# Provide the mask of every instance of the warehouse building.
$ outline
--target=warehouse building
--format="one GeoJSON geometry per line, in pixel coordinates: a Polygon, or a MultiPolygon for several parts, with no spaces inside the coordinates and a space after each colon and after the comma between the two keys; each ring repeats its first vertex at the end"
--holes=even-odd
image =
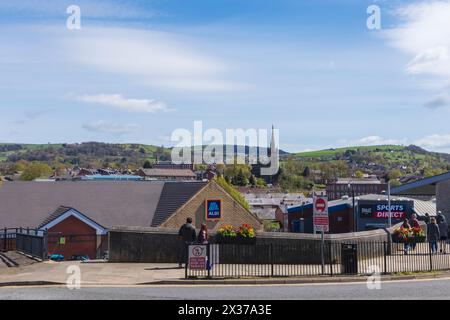
{"type": "Polygon", "coordinates": [[[446,217],[449,222],[450,220],[450,172],[448,172],[443,174],[430,177],[400,186],[392,189],[392,194],[402,196],[406,196],[414,198],[436,198],[436,210],[442,212],[446,217]]]}
{"type": "MultiPolygon", "coordinates": [[[[354,201],[355,205],[353,210],[353,200],[350,196],[339,200],[329,201],[329,211],[330,233],[342,233],[371,230],[389,227],[389,214],[388,197],[384,195],[370,194],[361,196],[355,197],[354,201]]],[[[411,198],[395,196],[391,198],[391,209],[392,225],[398,224],[405,219],[409,219],[414,212],[418,215],[419,220],[424,220],[426,212],[431,216],[436,215],[436,202],[432,201],[425,201],[411,198]]],[[[304,205],[296,206],[288,208],[287,218],[288,228],[289,232],[313,233],[313,207],[312,202],[304,205]]]]}

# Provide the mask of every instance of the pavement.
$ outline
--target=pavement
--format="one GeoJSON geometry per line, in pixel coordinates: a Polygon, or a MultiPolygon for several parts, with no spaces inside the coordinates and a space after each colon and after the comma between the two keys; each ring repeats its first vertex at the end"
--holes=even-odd
{"type": "Polygon", "coordinates": [[[74,271],[73,266],[79,267],[82,285],[133,285],[143,283],[153,283],[164,280],[167,281],[173,281],[184,277],[184,269],[179,269],[176,264],[157,264],[135,263],[109,263],[101,261],[96,262],[84,263],[77,261],[65,261],[61,262],[46,261],[28,265],[21,265],[17,267],[5,268],[0,269],[0,286],[40,284],[65,284],[74,271]]]}

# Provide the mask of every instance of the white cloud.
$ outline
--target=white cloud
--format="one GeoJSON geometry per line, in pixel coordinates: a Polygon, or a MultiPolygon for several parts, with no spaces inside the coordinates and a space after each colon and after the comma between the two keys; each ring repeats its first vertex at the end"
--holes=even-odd
{"type": "Polygon", "coordinates": [[[341,144],[349,146],[366,146],[387,145],[403,145],[407,143],[407,139],[386,139],[379,136],[373,135],[374,136],[369,136],[354,140],[344,140],[340,141],[340,145],[341,144]]]}
{"type": "Polygon", "coordinates": [[[62,50],[70,61],[82,66],[91,68],[97,71],[131,77],[137,83],[159,88],[173,90],[216,91],[229,91],[239,88],[237,84],[227,80],[226,76],[230,68],[226,63],[205,53],[194,39],[182,37],[173,33],[123,28],[89,28],[83,29],[72,37],[61,38],[62,50]]]}
{"type": "Polygon", "coordinates": [[[100,121],[93,123],[89,124],[85,124],[81,127],[89,131],[100,133],[108,133],[113,134],[120,135],[132,132],[137,130],[141,127],[140,126],[136,124],[132,124],[112,123],[101,120],[98,120],[100,121]]]}
{"type": "Polygon", "coordinates": [[[393,45],[412,57],[406,68],[406,71],[413,74],[425,74],[450,77],[450,0],[443,1],[427,1],[404,6],[397,11],[398,16],[402,22],[398,27],[388,30],[386,34],[393,45]]]}
{"type": "Polygon", "coordinates": [[[413,143],[415,144],[422,147],[432,149],[441,149],[450,148],[450,134],[438,135],[440,134],[432,134],[434,135],[429,135],[418,140],[413,143]]]}
{"type": "Polygon", "coordinates": [[[131,112],[136,112],[153,113],[161,111],[167,111],[169,110],[166,104],[163,102],[151,99],[133,99],[125,98],[120,94],[99,94],[95,95],[82,95],[75,98],[80,101],[89,103],[98,104],[113,108],[131,112]]]}

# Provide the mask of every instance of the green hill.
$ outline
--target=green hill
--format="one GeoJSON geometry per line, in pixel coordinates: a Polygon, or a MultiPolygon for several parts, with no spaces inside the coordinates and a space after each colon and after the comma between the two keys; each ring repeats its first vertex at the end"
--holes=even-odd
{"type": "Polygon", "coordinates": [[[283,171],[280,182],[284,190],[292,190],[307,189],[314,185],[321,185],[341,177],[360,177],[366,174],[372,174],[385,179],[390,178],[393,184],[400,184],[445,172],[450,171],[450,154],[430,152],[414,145],[407,146],[389,145],[381,145],[379,146],[356,146],[332,149],[295,153],[282,157],[282,167],[283,171]]]}

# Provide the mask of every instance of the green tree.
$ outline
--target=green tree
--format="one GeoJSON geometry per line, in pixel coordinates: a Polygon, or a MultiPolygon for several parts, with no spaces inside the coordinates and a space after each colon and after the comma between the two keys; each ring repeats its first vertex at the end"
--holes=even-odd
{"type": "Polygon", "coordinates": [[[21,180],[26,181],[30,181],[34,180],[38,178],[48,178],[48,177],[52,172],[52,171],[51,167],[44,163],[34,162],[32,162],[23,172],[20,177],[21,180]]]}
{"type": "Polygon", "coordinates": [[[242,169],[240,169],[237,174],[233,177],[232,182],[234,185],[239,186],[247,186],[249,182],[242,169]]]}
{"type": "Polygon", "coordinates": [[[364,177],[364,173],[362,171],[358,170],[355,172],[355,177],[360,179],[364,177]]]}
{"type": "Polygon", "coordinates": [[[144,163],[143,167],[144,169],[148,169],[151,168],[151,164],[149,160],[146,160],[144,163]]]}
{"type": "Polygon", "coordinates": [[[226,191],[239,203],[246,209],[250,211],[250,207],[244,196],[239,192],[233,188],[233,186],[229,184],[226,180],[226,179],[221,176],[220,177],[216,177],[215,181],[226,191]]]}
{"type": "Polygon", "coordinates": [[[309,167],[307,165],[304,170],[302,175],[307,178],[310,177],[311,173],[311,171],[309,167]]]}
{"type": "Polygon", "coordinates": [[[388,174],[389,181],[390,180],[394,180],[399,179],[402,175],[401,171],[398,169],[395,169],[391,170],[388,174]]]}

